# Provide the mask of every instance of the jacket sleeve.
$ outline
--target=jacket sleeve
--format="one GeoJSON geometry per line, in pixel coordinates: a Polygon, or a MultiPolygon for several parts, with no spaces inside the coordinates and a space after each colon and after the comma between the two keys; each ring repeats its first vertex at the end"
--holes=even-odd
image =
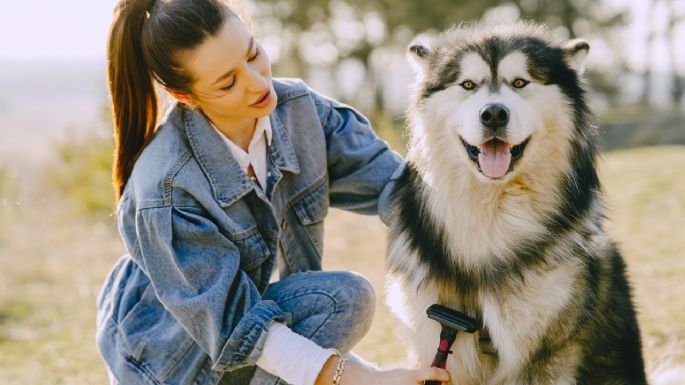
{"type": "Polygon", "coordinates": [[[247,365],[254,365],[263,347],[267,327],[271,320],[284,321],[284,313],[274,301],[263,300],[255,284],[240,267],[240,254],[234,243],[222,234],[214,223],[194,209],[165,206],[139,210],[136,215],[136,233],[140,244],[139,255],[134,257],[149,276],[158,299],[211,358],[214,370],[229,371],[247,365]]]}
{"type": "Polygon", "coordinates": [[[390,149],[387,143],[376,135],[367,119],[352,107],[314,93],[315,100],[326,138],[330,184],[330,200],[332,206],[364,214],[378,214],[387,225],[388,211],[392,208],[389,202],[394,185],[393,181],[398,178],[404,165],[403,159],[395,152],[390,149]]]}

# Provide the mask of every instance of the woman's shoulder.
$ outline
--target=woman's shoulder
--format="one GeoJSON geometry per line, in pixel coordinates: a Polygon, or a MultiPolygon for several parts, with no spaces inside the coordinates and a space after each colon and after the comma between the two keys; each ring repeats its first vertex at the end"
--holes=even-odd
{"type": "Polygon", "coordinates": [[[342,103],[310,87],[302,80],[298,78],[273,78],[274,88],[278,97],[278,104],[277,113],[286,114],[294,110],[298,110],[307,109],[307,106],[312,107],[318,117],[320,122],[324,121],[326,117],[332,109],[342,106],[342,103]]]}
{"type": "Polygon", "coordinates": [[[286,78],[281,77],[273,79],[273,85],[278,97],[278,103],[280,104],[295,98],[309,95],[310,91],[308,86],[302,79],[296,78],[286,78]]]}
{"type": "Polygon", "coordinates": [[[336,100],[312,88],[301,79],[297,78],[274,78],[273,80],[274,88],[278,97],[278,105],[283,104],[298,98],[305,97],[311,99],[314,103],[321,104],[334,104],[338,103],[336,100]]]}
{"type": "Polygon", "coordinates": [[[192,160],[192,154],[184,128],[183,118],[179,106],[173,106],[156,130],[153,136],[136,161],[127,186],[132,198],[138,201],[165,201],[168,197],[168,184],[185,164],[192,160]]]}

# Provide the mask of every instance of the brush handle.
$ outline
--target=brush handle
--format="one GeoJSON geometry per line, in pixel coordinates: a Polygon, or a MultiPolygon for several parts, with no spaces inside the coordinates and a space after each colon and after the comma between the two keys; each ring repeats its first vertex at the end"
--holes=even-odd
{"type": "MultiPolygon", "coordinates": [[[[445,369],[448,356],[451,353],[450,348],[456,337],[457,331],[453,329],[447,327],[443,327],[440,334],[440,343],[438,348],[434,359],[431,365],[433,367],[437,367],[445,369]]],[[[439,385],[442,383],[438,381],[426,381],[423,385],[439,385]]]]}

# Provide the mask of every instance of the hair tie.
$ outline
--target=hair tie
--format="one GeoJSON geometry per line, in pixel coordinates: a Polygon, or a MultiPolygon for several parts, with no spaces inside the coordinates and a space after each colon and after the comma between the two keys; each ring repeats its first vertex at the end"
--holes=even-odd
{"type": "Polygon", "coordinates": [[[147,7],[148,14],[151,11],[154,6],[156,2],[156,0],[148,0],[147,7]]]}

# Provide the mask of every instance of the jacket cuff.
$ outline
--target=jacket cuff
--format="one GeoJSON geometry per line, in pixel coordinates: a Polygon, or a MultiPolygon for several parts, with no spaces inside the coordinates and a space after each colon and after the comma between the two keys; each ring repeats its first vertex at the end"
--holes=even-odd
{"type": "Polygon", "coordinates": [[[213,364],[212,369],[216,371],[232,371],[250,365],[256,365],[256,362],[262,351],[266,340],[267,333],[265,333],[270,322],[274,320],[284,322],[285,320],[285,315],[278,305],[273,300],[264,300],[259,302],[246,314],[241,319],[232,332],[222,350],[217,361],[213,364]]]}
{"type": "Polygon", "coordinates": [[[394,203],[393,205],[394,192],[397,188],[396,183],[398,179],[400,179],[406,168],[406,161],[403,161],[396,169],[388,182],[384,187],[379,196],[378,205],[378,214],[382,222],[387,226],[389,226],[392,219],[394,218],[393,211],[394,203]]]}

